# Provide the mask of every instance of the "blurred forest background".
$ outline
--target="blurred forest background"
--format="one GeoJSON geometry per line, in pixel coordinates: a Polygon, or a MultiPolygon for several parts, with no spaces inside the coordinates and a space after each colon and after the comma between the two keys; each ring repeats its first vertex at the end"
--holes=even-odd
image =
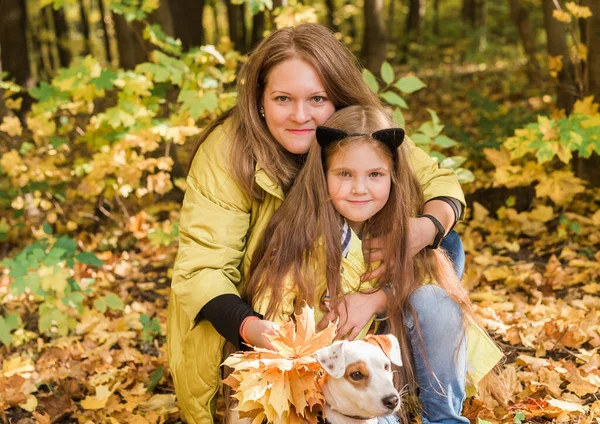
{"type": "Polygon", "coordinates": [[[596,423],[600,413],[600,314],[600,110],[600,0],[305,0],[35,0],[0,0],[0,417],[5,423],[64,422],[174,423],[182,420],[176,405],[165,354],[165,321],[171,269],[177,247],[179,206],[185,190],[185,171],[196,135],[211,121],[236,103],[235,77],[250,48],[275,28],[309,21],[325,24],[362,59],[364,77],[411,137],[444,167],[455,170],[464,184],[469,204],[467,219],[457,227],[468,251],[465,281],[482,322],[508,356],[502,371],[504,396],[495,397],[485,392],[465,403],[465,413],[475,423],[596,423]]]}

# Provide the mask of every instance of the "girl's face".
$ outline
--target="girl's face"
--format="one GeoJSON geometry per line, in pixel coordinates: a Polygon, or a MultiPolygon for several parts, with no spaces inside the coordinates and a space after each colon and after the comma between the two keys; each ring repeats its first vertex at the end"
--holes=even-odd
{"type": "Polygon", "coordinates": [[[269,74],[263,96],[263,104],[266,124],[270,132],[279,144],[288,151],[295,154],[302,154],[307,153],[315,138],[316,127],[323,124],[335,111],[335,106],[329,99],[322,82],[311,65],[299,59],[292,59],[283,62],[273,68],[269,74]]]}
{"type": "Polygon", "coordinates": [[[364,222],[380,211],[389,199],[391,185],[391,174],[392,164],[391,160],[369,142],[365,142],[348,146],[335,152],[329,161],[329,166],[326,173],[328,191],[334,207],[341,215],[345,217],[351,227],[356,233],[360,233],[364,222]]]}

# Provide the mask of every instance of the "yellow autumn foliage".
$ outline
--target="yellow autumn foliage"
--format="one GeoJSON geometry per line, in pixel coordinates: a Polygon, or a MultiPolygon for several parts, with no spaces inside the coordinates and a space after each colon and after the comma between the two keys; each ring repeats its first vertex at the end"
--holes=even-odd
{"type": "Polygon", "coordinates": [[[6,133],[12,137],[21,135],[23,130],[22,129],[21,123],[18,117],[12,116],[5,116],[3,119],[2,124],[0,124],[0,130],[6,133]]]}
{"type": "Polygon", "coordinates": [[[566,6],[567,10],[576,18],[581,19],[579,18],[584,19],[588,18],[592,16],[592,13],[589,7],[585,6],[581,6],[574,2],[567,2],[565,6],[566,6]]]}
{"type": "Polygon", "coordinates": [[[556,9],[552,12],[554,18],[558,21],[561,22],[566,23],[570,23],[572,19],[572,16],[568,13],[562,10],[556,9]]]}
{"type": "Polygon", "coordinates": [[[549,55],[549,60],[548,66],[550,74],[550,75],[555,78],[557,77],[559,72],[563,69],[563,60],[562,62],[563,57],[562,55],[556,56],[549,55]]]}
{"type": "Polygon", "coordinates": [[[564,170],[565,171],[557,171],[551,174],[540,182],[536,187],[536,195],[539,197],[548,197],[554,202],[559,205],[563,205],[568,203],[573,199],[575,195],[584,191],[585,187],[583,180],[574,176],[573,172],[564,170]]]}
{"type": "Polygon", "coordinates": [[[232,387],[235,393],[232,397],[238,401],[236,409],[245,416],[253,417],[253,422],[262,423],[264,419],[271,423],[280,424],[307,423],[316,424],[318,420],[318,412],[322,410],[324,399],[317,380],[323,370],[313,355],[317,350],[332,343],[336,332],[336,324],[330,322],[327,328],[318,333],[315,332],[314,310],[305,305],[300,313],[295,315],[295,322],[289,322],[282,325],[277,330],[277,336],[268,336],[276,351],[258,348],[232,355],[223,362],[234,370],[223,382],[232,387]]]}

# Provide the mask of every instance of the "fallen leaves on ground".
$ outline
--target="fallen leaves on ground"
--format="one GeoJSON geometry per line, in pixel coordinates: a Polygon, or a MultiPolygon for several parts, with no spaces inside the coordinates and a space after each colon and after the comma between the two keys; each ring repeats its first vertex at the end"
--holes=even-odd
{"type": "Polygon", "coordinates": [[[504,403],[488,393],[483,393],[478,403],[469,402],[470,418],[497,423],[513,422],[518,413],[524,415],[522,422],[595,423],[600,411],[600,300],[600,257],[598,232],[600,228],[594,218],[597,211],[594,206],[600,197],[598,188],[585,191],[587,201],[553,208],[541,205],[540,199],[535,199],[529,211],[520,212],[507,206],[502,207],[494,213],[476,202],[473,215],[462,232],[467,252],[467,269],[465,280],[475,304],[476,312],[487,329],[507,354],[507,360],[499,375],[506,388],[504,403]]]}
{"type": "MultiPolygon", "coordinates": [[[[67,337],[50,338],[30,331],[33,337],[23,337],[22,344],[9,350],[3,347],[0,375],[0,420],[17,424],[77,422],[140,423],[174,423],[181,420],[168,370],[165,341],[166,313],[166,299],[168,295],[168,266],[162,266],[165,260],[171,265],[176,251],[176,244],[158,248],[145,238],[137,241],[137,251],[126,251],[120,254],[109,252],[99,254],[105,264],[99,272],[100,285],[116,294],[126,304],[122,310],[112,310],[102,313],[95,309],[86,308],[80,315],[74,333],[67,337]],[[153,339],[144,337],[145,328],[139,317],[143,315],[151,316],[159,326],[159,330],[153,339]]],[[[30,321],[35,325],[35,310],[32,302],[8,301],[5,295],[4,306],[20,313],[26,326],[30,321]]],[[[4,293],[6,288],[0,278],[0,290],[4,293]]]]}

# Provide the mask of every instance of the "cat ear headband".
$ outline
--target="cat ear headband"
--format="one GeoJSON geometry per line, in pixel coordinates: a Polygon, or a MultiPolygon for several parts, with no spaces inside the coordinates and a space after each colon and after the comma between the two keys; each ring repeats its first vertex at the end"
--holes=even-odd
{"type": "Polygon", "coordinates": [[[316,130],[316,137],[317,141],[322,148],[328,147],[331,143],[336,142],[349,137],[360,136],[368,137],[381,142],[387,146],[393,153],[396,157],[396,150],[402,143],[406,132],[401,128],[392,128],[376,131],[371,134],[357,133],[351,133],[349,134],[339,129],[322,126],[318,126],[316,130]]]}

